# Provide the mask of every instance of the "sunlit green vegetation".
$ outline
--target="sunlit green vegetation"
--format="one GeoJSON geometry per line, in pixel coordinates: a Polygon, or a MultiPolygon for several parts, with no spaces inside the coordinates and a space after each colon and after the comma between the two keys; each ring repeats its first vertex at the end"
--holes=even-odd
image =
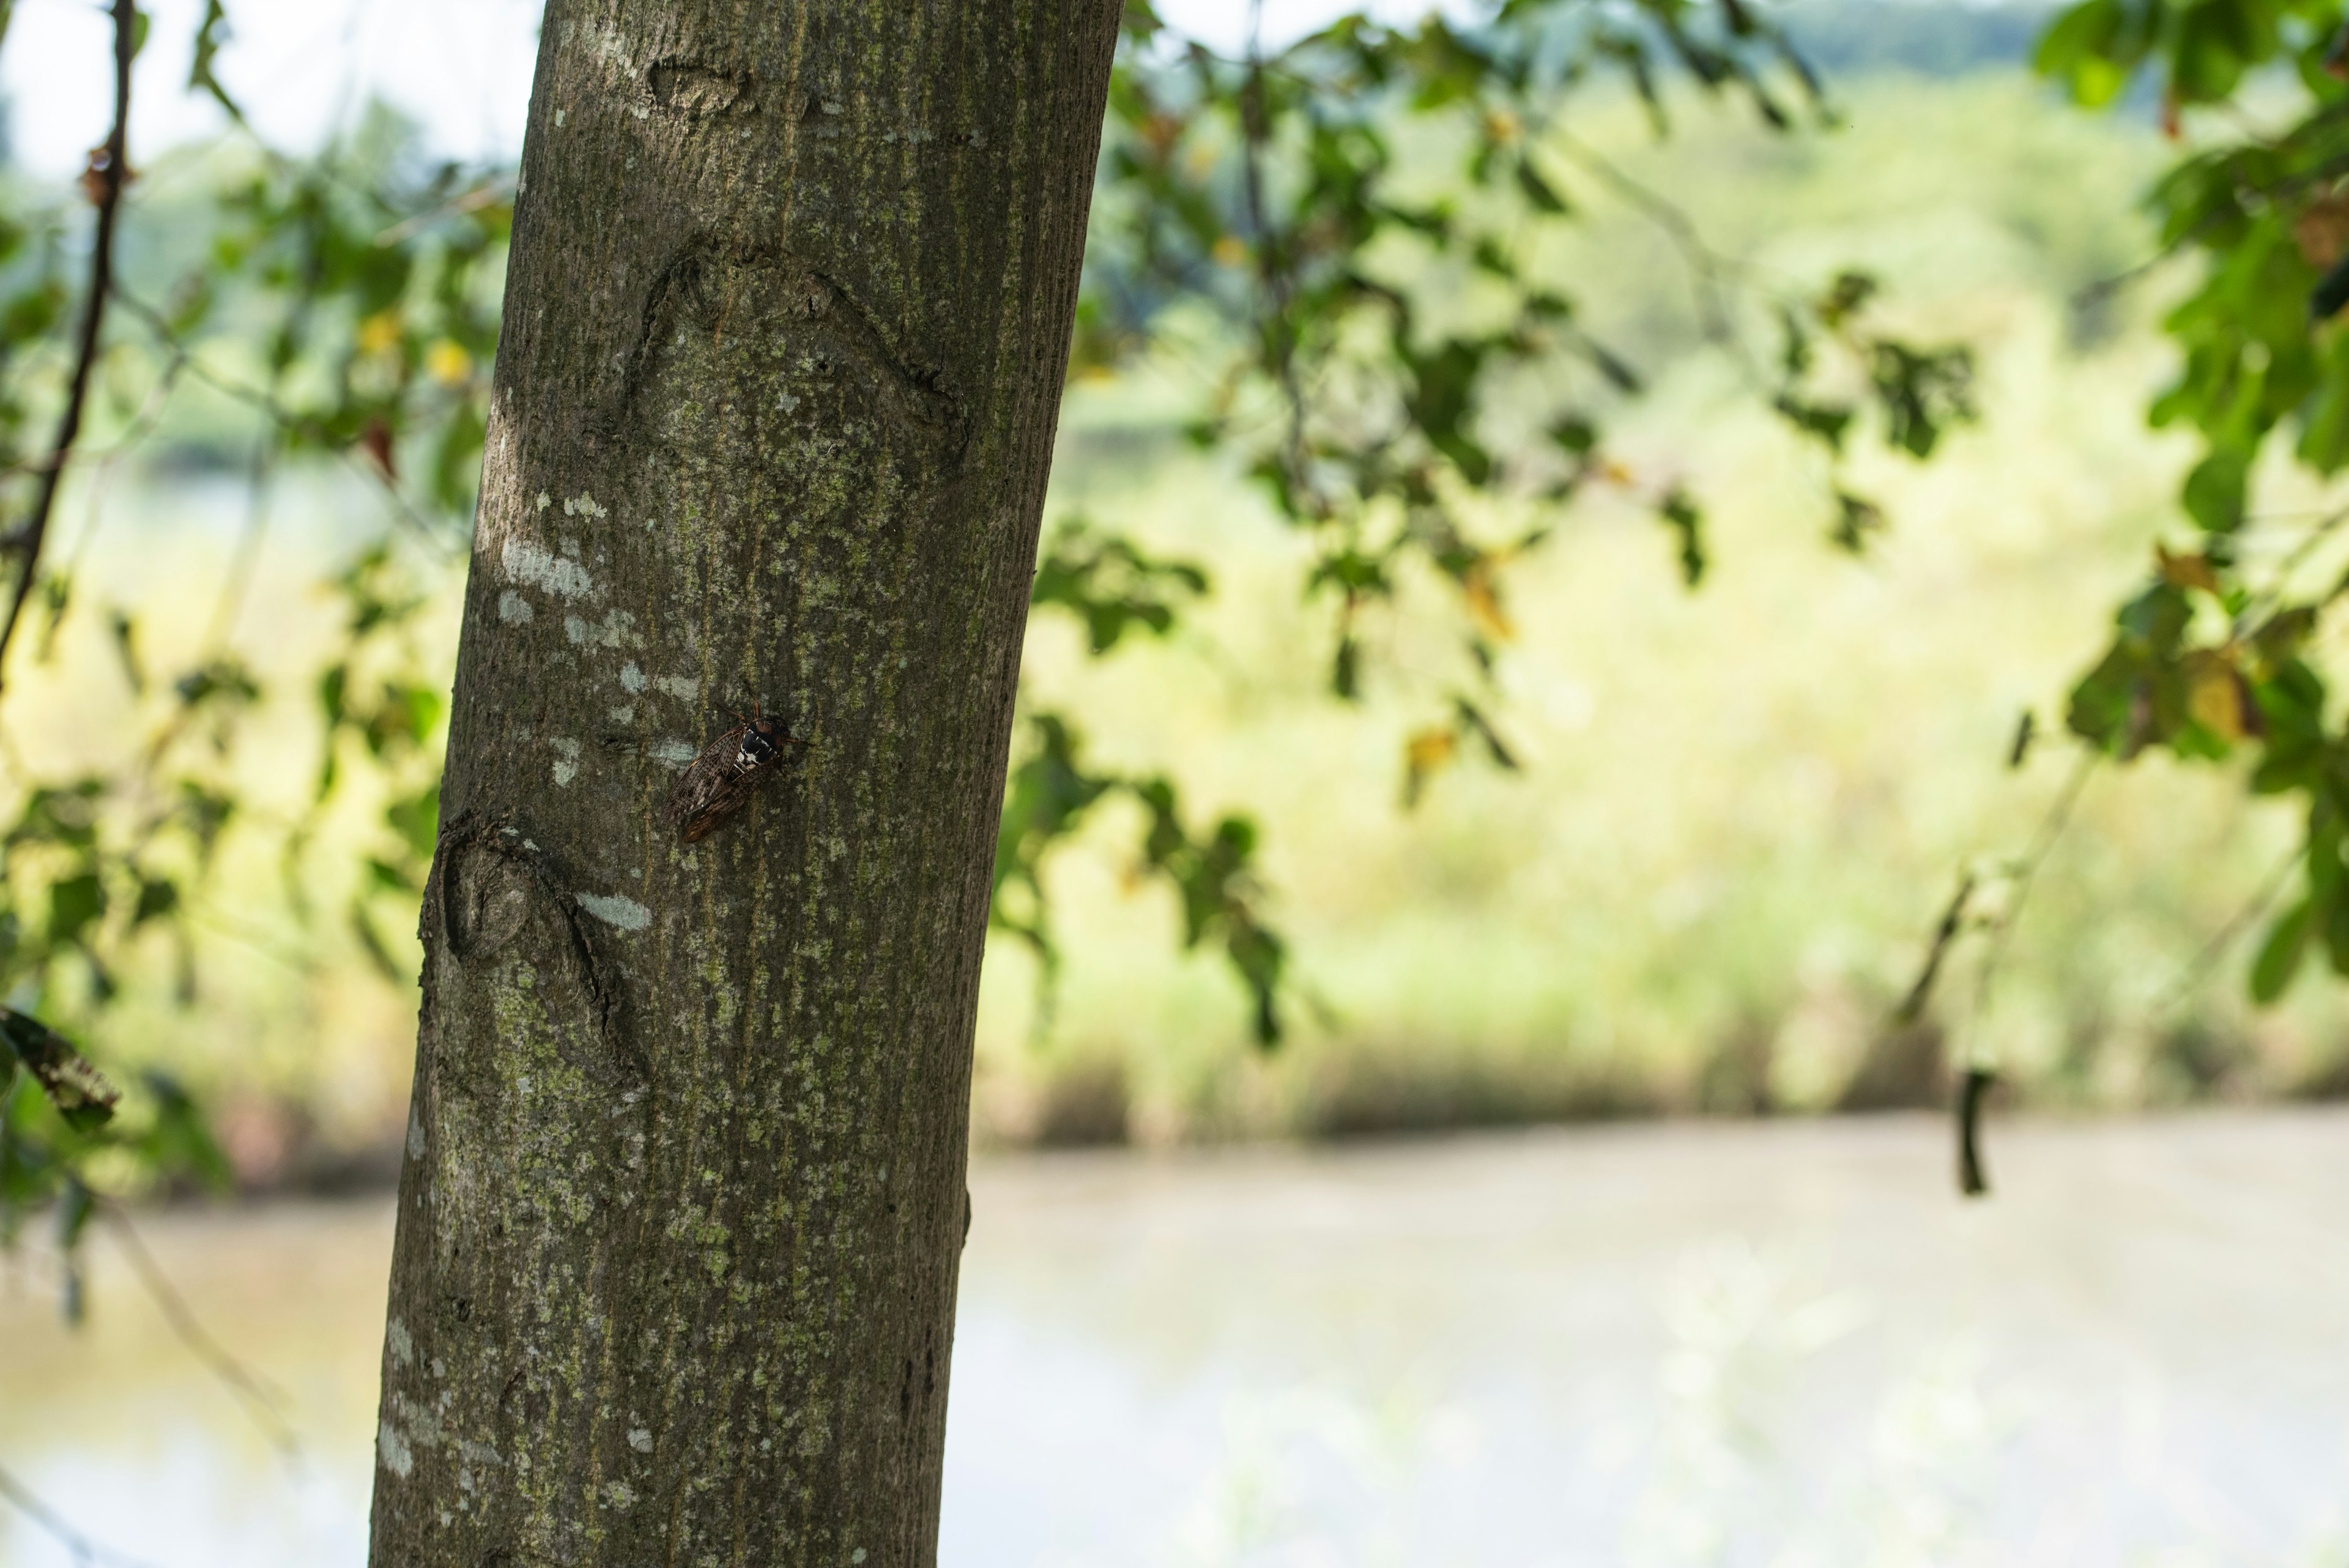
{"type": "MultiPolygon", "coordinates": [[[[1674,475],[1703,504],[1712,569],[1686,590],[1674,542],[1640,496],[1588,492],[1513,569],[1495,712],[1523,766],[1430,751],[1419,800],[1406,810],[1405,743],[1457,651],[1407,592],[1398,612],[1371,620],[1379,675],[1362,707],[1333,704],[1328,618],[1296,600],[1301,542],[1257,490],[1182,441],[1202,391],[1176,334],[1144,364],[1071,389],[1048,523],[1112,517],[1152,551],[1206,567],[1215,591],[1165,639],[1130,637],[1106,660],[1084,656],[1084,629],[1063,610],[1040,609],[1030,647],[1030,698],[1083,720],[1092,762],[1138,774],[1165,773],[1195,815],[1245,810],[1259,826],[1267,905],[1288,939],[1303,1004],[1278,1053],[1258,1049],[1248,1006],[1221,960],[1178,948],[1164,888],[1131,876],[1132,824],[1116,803],[1047,868],[1063,957],[1050,1012],[1040,1014],[1034,960],[999,940],[982,998],[978,1117],[983,1137],[1153,1140],[1345,1132],[1589,1115],[1817,1109],[1930,1102],[1952,1059],[1995,1058],[2024,1097],[2050,1106],[2320,1092],[2339,1079],[2342,1006],[2323,984],[2307,983],[2282,1009],[2253,1013],[2238,949],[2199,957],[2267,879],[2293,825],[2246,806],[2239,780],[2154,761],[2091,781],[1978,1013],[1971,962],[1944,983],[1933,1014],[1899,1029],[1889,1020],[1960,875],[2021,853],[2075,765],[2062,744],[2043,744],[2017,772],[2006,757],[2021,713],[2058,730],[2066,683],[2096,655],[2106,609],[2143,576],[2153,541],[2174,526],[2186,443],[2147,431],[2143,410],[2172,371],[2154,327],[2173,278],[2080,303],[2151,251],[2134,202],[2167,151],[2148,124],[2086,119],[2014,67],[1951,77],[1865,68],[1856,55],[1840,132],[1763,139],[1743,110],[1689,103],[1659,143],[1633,104],[1595,108],[1570,128],[1578,148],[1692,215],[1746,285],[1815,293],[1841,267],[1871,269],[1899,328],[1978,354],[1980,419],[1921,467],[1877,451],[1857,461],[1888,524],[1852,559],[1825,537],[1835,511],[1822,457],[1771,417],[1739,355],[1707,341],[1706,282],[1683,246],[1596,161],[1568,193],[1590,217],[1544,260],[1610,342],[1661,374],[1616,422],[1609,448],[1651,484],[1674,475]]],[[[181,957],[160,940],[115,979],[144,1003],[109,1012],[90,1044],[114,1064],[166,1064],[201,1089],[247,1176],[314,1172],[397,1139],[414,1036],[408,935],[381,921],[364,938],[345,919],[349,890],[307,883],[322,867],[363,867],[388,793],[402,782],[356,768],[290,871],[274,838],[229,841],[194,940],[219,947],[191,1012],[181,1011],[181,957]]],[[[136,659],[152,671],[195,664],[219,616],[230,560],[245,524],[241,481],[212,480],[201,395],[164,434],[161,462],[96,467],[62,513],[66,547],[95,525],[78,593],[144,607],[136,659]]],[[[304,820],[320,767],[314,701],[347,606],[314,592],[323,565],[384,530],[382,503],[349,471],[294,472],[273,486],[273,538],[227,635],[272,693],[235,754],[254,819],[304,820]]],[[[97,764],[122,742],[134,700],[122,650],[89,615],[15,694],[14,742],[34,773],[97,764]]],[[[455,563],[429,549],[397,547],[433,608],[415,623],[413,662],[445,674],[454,658],[455,563]]]]}
{"type": "MultiPolygon", "coordinates": [[[[2039,880],[1985,1011],[1968,968],[1948,975],[1930,1025],[1903,1032],[1890,1022],[1958,876],[2021,855],[2077,762],[2071,748],[2044,743],[2013,773],[2006,756],[2023,710],[2055,729],[2066,684],[2096,652],[2103,606],[2142,576],[2191,451],[2145,428],[2142,409],[2173,366],[2153,330],[2168,282],[2083,301],[2082,290],[2141,261],[2153,243],[2133,203],[2166,148],[2143,121],[2084,119],[2016,71],[1945,79],[1878,73],[1844,85],[1848,129],[1827,138],[1758,140],[1737,115],[1689,112],[1661,145],[1628,109],[1578,131],[1622,171],[1697,216],[1705,242],[1768,286],[1805,289],[1855,261],[1885,277],[1903,328],[1970,341],[1981,356],[1982,419],[1922,468],[1878,455],[1860,475],[1891,521],[1859,561],[1833,556],[1817,462],[1756,408],[1744,366],[1702,340],[1698,276],[1667,234],[1595,180],[1575,196],[1607,213],[1553,259],[1630,350],[1672,366],[1617,445],[1640,467],[1681,472],[1712,519],[1713,569],[1694,594],[1677,587],[1672,542],[1649,514],[1588,500],[1511,580],[1507,735],[1528,766],[1505,776],[1464,756],[1402,811],[1404,703],[1335,711],[1321,697],[1326,631],[1284,591],[1283,541],[1247,487],[1172,439],[1181,367],[1077,391],[1065,426],[1055,510],[1141,517],[1154,547],[1216,563],[1218,597],[1193,632],[1088,665],[1072,625],[1043,612],[1030,639],[1035,690],[1083,716],[1106,763],[1174,768],[1204,808],[1246,802],[1261,815],[1277,906],[1325,1017],[1271,1058],[1250,1047],[1236,991],[1210,961],[1168,958],[1169,907],[1123,877],[1117,832],[1060,875],[1068,961],[1049,1037],[1032,1036],[1029,972],[1011,950],[994,955],[982,1021],[981,1123],[1019,1137],[1346,1131],[1554,1116],[1938,1103],[1950,1059],[1994,1060],[2031,1102],[2076,1107],[2318,1092],[2336,1080],[2338,1002],[2319,986],[2264,1015],[2241,1000],[2242,948],[2204,952],[2271,874],[2293,827],[2284,808],[2245,808],[2238,779],[2161,763],[2096,774],[2039,880]]],[[[1400,670],[1445,658],[1393,628],[1400,670]]]]}

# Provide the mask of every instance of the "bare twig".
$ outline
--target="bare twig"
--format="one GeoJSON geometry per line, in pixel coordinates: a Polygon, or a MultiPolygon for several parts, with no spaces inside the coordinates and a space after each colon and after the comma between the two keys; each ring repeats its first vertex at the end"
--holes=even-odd
{"type": "MultiPolygon", "coordinates": [[[[104,447],[78,446],[65,464],[68,469],[115,462],[135,448],[150,432],[159,414],[160,400],[169,394],[171,383],[182,367],[178,361],[185,356],[175,354],[168,361],[157,382],[120,436],[104,447]]],[[[46,472],[51,464],[47,457],[0,464],[0,476],[33,475],[46,472]]]]}
{"type": "MultiPolygon", "coordinates": [[[[316,435],[316,424],[283,406],[269,391],[215,371],[192,355],[186,355],[186,369],[197,380],[258,410],[290,435],[316,435]]],[[[380,489],[397,521],[443,553],[462,545],[416,511],[384,473],[348,447],[328,448],[334,455],[354,472],[368,478],[380,489]]],[[[118,286],[113,297],[164,345],[185,354],[167,318],[153,306],[118,286]]]]}
{"type": "Polygon", "coordinates": [[[2268,588],[2255,596],[2236,618],[2238,635],[2268,608],[2280,602],[2292,576],[2327,540],[2349,520],[2349,505],[2325,513],[2272,568],[2268,588]]]}
{"type": "MultiPolygon", "coordinates": [[[[1727,305],[1733,280],[1748,270],[1744,264],[1713,248],[1704,240],[1692,217],[1677,204],[1628,174],[1591,147],[1553,127],[1547,133],[1549,143],[1609,187],[1665,234],[1690,270],[1706,337],[1744,351],[1744,345],[1735,331],[1727,305]]],[[[1745,286],[1757,293],[1764,292],[1749,282],[1745,286]]]]}
{"type": "Polygon", "coordinates": [[[1969,1031],[1969,1059],[1961,1083],[1956,1108],[1960,1189],[1967,1198],[1987,1194],[1979,1154],[1978,1123],[1982,1099],[1996,1078],[1995,1067],[1979,1044],[1994,983],[2035,877],[2069,821],[2103,753],[2084,751],[2013,874],[2006,905],[1992,924],[1989,945],[1976,980],[1969,1031]]]}
{"type": "Polygon", "coordinates": [[[97,465],[89,488],[88,520],[67,557],[59,580],[64,587],[43,636],[39,658],[45,663],[53,654],[57,637],[70,607],[74,585],[101,524],[105,500],[120,460],[152,431],[188,358],[184,351],[175,348],[143,403],[119,439],[106,448],[95,451],[84,449],[79,457],[97,465]]]}
{"type": "Polygon", "coordinates": [[[245,1408],[250,1417],[290,1465],[301,1458],[300,1439],[281,1410],[285,1397],[242,1363],[204,1329],[145,1246],[126,1213],[111,1200],[100,1199],[100,1210],[144,1287],[181,1344],[208,1366],[245,1408]]]}
{"type": "Polygon", "coordinates": [[[2155,1008],[2156,1016],[2166,1016],[2183,1005],[2209,979],[2241,934],[2271,907],[2288,884],[2289,875],[2300,861],[2303,847],[2294,844],[2264,878],[2252,894],[2201,948],[2155,1008]]]}
{"type": "Polygon", "coordinates": [[[1970,1198],[1988,1197],[1989,1188],[1980,1152],[1979,1132],[1981,1106],[1998,1078],[1994,1070],[1980,1066],[1968,1067],[1961,1085],[1956,1107],[1958,1179],[1961,1195],[1970,1198]]]}
{"type": "Polygon", "coordinates": [[[1323,510],[1308,472],[1305,447],[1306,403],[1295,368],[1296,326],[1291,319],[1292,279],[1265,208],[1261,157],[1270,132],[1264,99],[1265,64],[1259,44],[1262,0],[1251,0],[1248,15],[1247,79],[1242,94],[1244,194],[1262,284],[1270,306],[1269,329],[1276,377],[1288,410],[1287,464],[1297,485],[1317,514],[1323,510]]]}
{"type": "Polygon", "coordinates": [[[2084,750],[2061,792],[2042,821],[2010,880],[2011,890],[2005,905],[1992,923],[1990,947],[1978,977],[1972,1005],[1976,1028],[1989,1003],[1992,990],[2015,926],[2027,901],[2036,875],[2069,821],[2102,753],[2084,750]]]}
{"type": "Polygon", "coordinates": [[[42,473],[33,509],[12,548],[20,557],[18,576],[5,623],[0,623],[0,676],[5,674],[5,657],[35,582],[41,550],[65,467],[79,434],[88,389],[98,354],[103,317],[111,294],[114,241],[121,195],[128,178],[127,131],[132,60],[138,16],[134,0],[113,0],[115,79],[115,118],[101,153],[93,159],[88,183],[97,209],[88,291],[73,369],[48,463],[42,473]]]}
{"type": "Polygon", "coordinates": [[[487,181],[428,211],[417,213],[388,227],[374,236],[375,246],[387,248],[399,244],[441,219],[478,211],[514,193],[514,177],[508,175],[487,181]]]}
{"type": "Polygon", "coordinates": [[[1977,883],[1974,875],[1968,873],[1962,877],[1935,930],[1925,961],[1907,995],[1894,1012],[1894,1022],[1904,1025],[1914,1023],[1922,1013],[1948,955],[1961,930],[1965,913],[1977,883]]]}
{"type": "Polygon", "coordinates": [[[274,441],[265,438],[256,443],[249,472],[247,515],[201,647],[200,659],[209,660],[226,647],[258,566],[261,545],[268,528],[272,461],[274,441]]]}
{"type": "Polygon", "coordinates": [[[45,1503],[11,1472],[0,1467],[0,1494],[24,1516],[63,1545],[78,1565],[111,1564],[116,1568],[153,1568],[142,1560],[109,1549],[69,1525],[56,1511],[45,1503]]]}

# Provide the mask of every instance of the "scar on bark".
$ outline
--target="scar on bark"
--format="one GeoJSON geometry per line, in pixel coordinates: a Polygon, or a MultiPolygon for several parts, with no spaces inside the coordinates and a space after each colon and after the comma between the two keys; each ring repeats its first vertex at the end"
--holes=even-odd
{"type": "Polygon", "coordinates": [[[720,280],[727,272],[749,274],[785,290],[789,313],[822,332],[823,351],[838,351],[879,394],[877,400],[895,421],[918,433],[936,454],[945,476],[959,474],[969,439],[966,400],[947,386],[936,369],[910,365],[897,351],[889,334],[846,285],[781,246],[732,244],[702,235],[684,244],[655,274],[645,296],[634,338],[622,358],[621,382],[602,421],[612,434],[625,428],[634,406],[651,379],[654,359],[666,338],[679,323],[714,324],[723,317],[732,291],[720,280]]]}
{"type": "Polygon", "coordinates": [[[667,59],[654,64],[645,76],[652,106],[694,119],[719,116],[757,113],[759,79],[752,72],[728,69],[688,59],[667,59]]]}
{"type": "Polygon", "coordinates": [[[520,933],[534,910],[551,918],[565,966],[574,971],[589,1002],[595,1033],[614,1070],[640,1083],[650,1077],[620,1018],[619,996],[580,910],[545,854],[519,826],[488,822],[467,812],[443,827],[425,895],[427,914],[438,916],[447,951],[462,963],[488,958],[520,933]]]}

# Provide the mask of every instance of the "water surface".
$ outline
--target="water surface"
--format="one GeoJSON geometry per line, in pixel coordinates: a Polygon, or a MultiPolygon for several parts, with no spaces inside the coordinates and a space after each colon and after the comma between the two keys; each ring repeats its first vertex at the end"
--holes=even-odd
{"type": "MultiPolygon", "coordinates": [[[[954,1369],[942,1560],[949,1568],[1076,1564],[2022,1564],[2340,1563],[2349,1538],[2349,1115],[2312,1110],[1995,1129],[1995,1200],[1966,1206],[1951,1196],[1943,1128],[1921,1118],[1552,1131],[1371,1148],[1000,1157],[978,1162],[954,1369]]],[[[150,1216],[145,1233],[197,1313],[288,1397],[305,1451],[292,1469],[168,1329],[102,1239],[93,1256],[91,1322],[76,1335],[57,1324],[50,1262],[33,1251],[0,1277],[0,1464],[107,1546],[161,1568],[361,1563],[390,1207],[377,1200],[150,1216]]],[[[63,1568],[71,1555],[21,1520],[0,1515],[0,1563],[63,1568]]]]}

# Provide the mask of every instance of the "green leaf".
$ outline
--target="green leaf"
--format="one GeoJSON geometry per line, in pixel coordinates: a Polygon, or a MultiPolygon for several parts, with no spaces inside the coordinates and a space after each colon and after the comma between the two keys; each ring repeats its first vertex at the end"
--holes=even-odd
{"type": "Polygon", "coordinates": [[[349,909],[349,921],[362,950],[377,971],[388,983],[398,984],[404,977],[401,967],[375,927],[363,904],[355,902],[349,909]]]}
{"type": "Polygon", "coordinates": [[[142,877],[132,917],[132,925],[134,929],[151,919],[170,915],[180,907],[180,889],[171,880],[142,877]]]}
{"type": "Polygon", "coordinates": [[[1873,502],[1847,491],[1838,489],[1836,493],[1837,517],[1830,533],[1831,541],[1838,547],[1855,556],[1864,554],[1870,540],[1887,526],[1882,508],[1873,502]]]}
{"type": "Polygon", "coordinates": [[[1206,594],[1210,581],[1205,570],[1187,561],[1153,558],[1123,538],[1099,536],[1082,520],[1074,520],[1057,529],[1039,565],[1031,591],[1033,604],[1068,608],[1084,620],[1096,658],[1114,649],[1129,631],[1143,630],[1164,637],[1176,623],[1178,604],[1206,594]]]}
{"type": "Polygon", "coordinates": [[[1790,392],[1781,394],[1772,404],[1775,410],[1799,431],[1822,442],[1832,452],[1841,453],[1846,433],[1857,411],[1849,405],[1816,403],[1806,400],[1790,392]]]}
{"type": "Polygon", "coordinates": [[[1679,540],[1679,559],[1685,585],[1692,589],[1700,585],[1708,565],[1701,511],[1685,493],[1675,488],[1659,506],[1659,516],[1670,526],[1679,540]]]}
{"type": "Polygon", "coordinates": [[[78,945],[86,929],[105,913],[106,898],[102,881],[95,872],[88,872],[54,882],[49,888],[47,935],[50,946],[57,948],[78,945]]]}
{"type": "Polygon", "coordinates": [[[2323,276],[2310,293],[2308,306],[2309,317],[2313,322],[2324,322],[2339,313],[2344,305],[2349,305],[2349,254],[2344,254],[2323,276]]]}
{"type": "Polygon", "coordinates": [[[1516,183],[1536,211],[1551,215],[1564,214],[1569,211],[1568,205],[1549,182],[1535,170],[1529,158],[1520,158],[1515,165],[1516,183]]]}
{"type": "Polygon", "coordinates": [[[2199,526],[2213,534],[2231,533],[2240,526],[2244,516],[2250,464],[2248,453],[2236,450],[2223,449],[2210,452],[2188,474],[2181,497],[2187,512],[2199,526]]]}
{"type": "Polygon", "coordinates": [[[206,91],[236,123],[243,125],[246,118],[215,75],[215,62],[219,50],[228,40],[232,32],[221,0],[206,0],[206,8],[195,37],[190,74],[186,84],[189,90],[206,91]]]}
{"type": "Polygon", "coordinates": [[[191,1180],[216,1190],[226,1188],[233,1179],[231,1166],[214,1139],[194,1099],[174,1076],[156,1069],[142,1074],[142,1085],[155,1106],[152,1121],[136,1144],[136,1150],[158,1174],[171,1179],[191,1180]]]}
{"type": "Polygon", "coordinates": [[[2314,913],[2313,902],[2304,899],[2276,921],[2262,945],[2251,972],[2251,994],[2261,1004],[2271,1003],[2282,995],[2301,964],[2314,913]]]}
{"type": "Polygon", "coordinates": [[[2086,107],[2099,107],[2113,100],[2126,83],[2136,57],[2122,46],[2125,12],[2120,0],[2089,0],[2064,12],[2043,36],[2033,62],[2036,71],[2064,82],[2075,101],[2086,107]]]}
{"type": "Polygon", "coordinates": [[[413,795],[394,802],[385,810],[385,821],[399,835],[418,862],[429,862],[436,846],[440,815],[440,784],[437,781],[413,795]]]}

